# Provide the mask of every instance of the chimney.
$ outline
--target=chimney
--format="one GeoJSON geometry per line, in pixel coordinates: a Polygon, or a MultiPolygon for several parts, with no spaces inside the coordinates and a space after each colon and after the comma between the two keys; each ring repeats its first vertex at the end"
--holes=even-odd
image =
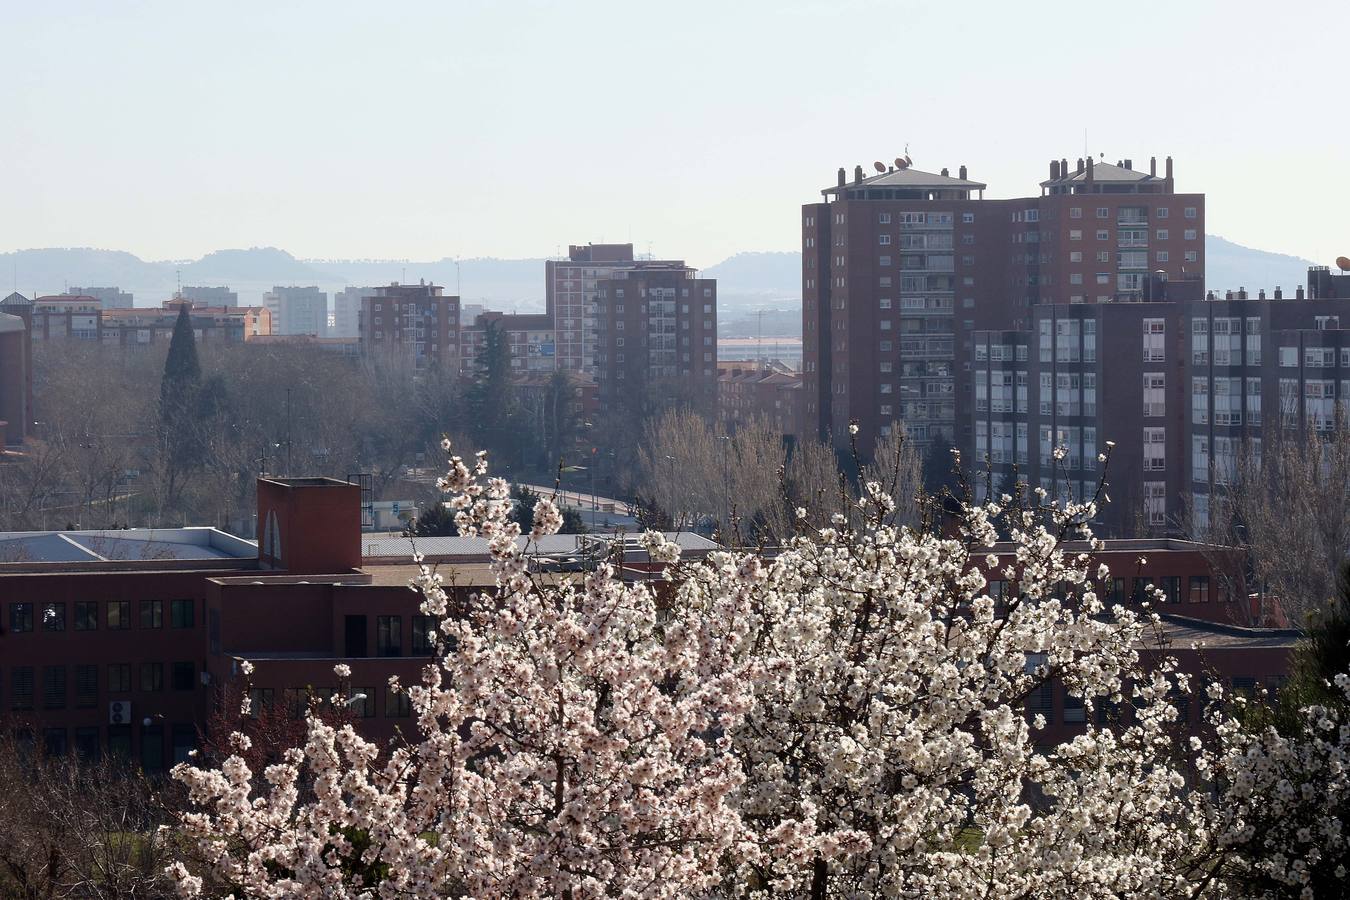
{"type": "Polygon", "coordinates": [[[1273,299],[1277,300],[1281,300],[1283,299],[1281,286],[1277,286],[1274,290],[1273,299]]]}
{"type": "Polygon", "coordinates": [[[1156,177],[1157,173],[1157,163],[1156,156],[1150,157],[1150,176],[1156,177]]]}
{"type": "Polygon", "coordinates": [[[1248,300],[1248,295],[1245,289],[1245,286],[1240,286],[1238,293],[1238,299],[1243,300],[1248,300]]]}
{"type": "Polygon", "coordinates": [[[1225,298],[1223,299],[1230,301],[1234,299],[1233,291],[1229,290],[1225,292],[1225,298]]]}
{"type": "Polygon", "coordinates": [[[960,179],[965,180],[967,179],[967,168],[965,165],[961,165],[958,170],[959,176],[960,179]]]}
{"type": "Polygon", "coordinates": [[[1208,291],[1206,295],[1206,301],[1212,302],[1216,300],[1216,297],[1213,291],[1208,291]]]}
{"type": "Polygon", "coordinates": [[[1165,177],[1170,179],[1173,178],[1173,162],[1172,157],[1168,156],[1165,161],[1165,177]]]}
{"type": "Polygon", "coordinates": [[[1079,158],[1077,161],[1077,174],[1083,174],[1085,170],[1085,163],[1083,158],[1079,158]]]}
{"type": "Polygon", "coordinates": [[[1266,294],[1264,289],[1260,289],[1258,293],[1258,300],[1267,300],[1266,294]]]}
{"type": "Polygon", "coordinates": [[[1089,156],[1086,161],[1086,175],[1085,180],[1088,182],[1094,182],[1094,160],[1089,156]]]}
{"type": "Polygon", "coordinates": [[[838,186],[842,188],[846,183],[846,171],[844,167],[840,167],[838,170],[838,186]]]}
{"type": "Polygon", "coordinates": [[[949,177],[949,169],[943,166],[940,173],[944,177],[949,177]]]}
{"type": "Polygon", "coordinates": [[[1303,286],[1299,286],[1296,290],[1295,300],[1301,301],[1305,299],[1305,294],[1303,286]]]}
{"type": "Polygon", "coordinates": [[[855,183],[860,183],[863,179],[863,169],[861,165],[856,165],[854,172],[854,179],[855,183]]]}
{"type": "Polygon", "coordinates": [[[1168,156],[1165,161],[1165,192],[1170,194],[1174,192],[1173,162],[1172,157],[1168,156]]]}
{"type": "Polygon", "coordinates": [[[1069,176],[1069,172],[1067,160],[1066,158],[1061,158],[1060,167],[1061,177],[1066,178],[1069,176]]]}
{"type": "Polygon", "coordinates": [[[1126,158],[1124,161],[1124,168],[1127,170],[1133,171],[1132,166],[1132,159],[1126,158]]]}
{"type": "Polygon", "coordinates": [[[1050,175],[1049,176],[1050,180],[1059,180],[1059,162],[1056,160],[1051,160],[1049,166],[1050,175]]]}

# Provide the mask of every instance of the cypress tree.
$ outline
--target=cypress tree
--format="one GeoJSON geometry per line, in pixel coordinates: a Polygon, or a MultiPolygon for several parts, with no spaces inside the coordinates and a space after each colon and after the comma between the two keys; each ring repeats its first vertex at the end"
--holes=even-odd
{"type": "Polygon", "coordinates": [[[175,469],[189,465],[195,443],[194,413],[200,386],[201,370],[187,303],[180,307],[171,338],[161,382],[160,419],[166,450],[175,469]]]}

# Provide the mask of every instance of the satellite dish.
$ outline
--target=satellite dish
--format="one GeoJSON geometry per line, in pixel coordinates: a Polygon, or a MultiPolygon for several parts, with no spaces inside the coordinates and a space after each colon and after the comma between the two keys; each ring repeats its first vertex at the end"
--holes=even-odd
{"type": "Polygon", "coordinates": [[[1350,271],[1350,257],[1340,256],[1336,260],[1336,264],[1342,272],[1350,271]]]}
{"type": "Polygon", "coordinates": [[[884,163],[880,161],[874,162],[874,167],[878,173],[885,173],[886,167],[884,163]]]}
{"type": "Polygon", "coordinates": [[[900,159],[902,160],[897,160],[898,168],[903,169],[909,168],[910,162],[906,159],[900,159]]]}
{"type": "Polygon", "coordinates": [[[903,157],[898,157],[894,160],[894,164],[897,169],[903,169],[905,166],[905,162],[903,157]]]}

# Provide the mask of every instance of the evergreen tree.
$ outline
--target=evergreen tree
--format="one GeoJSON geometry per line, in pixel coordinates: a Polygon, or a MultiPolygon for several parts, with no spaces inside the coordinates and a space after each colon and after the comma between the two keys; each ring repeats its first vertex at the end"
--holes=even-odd
{"type": "Polygon", "coordinates": [[[519,454],[526,429],[514,427],[520,423],[511,382],[511,360],[507,335],[494,320],[488,319],[484,327],[484,342],[475,359],[474,381],[466,396],[472,434],[479,446],[489,451],[498,461],[498,466],[515,461],[519,454]]]}
{"type": "Polygon", "coordinates": [[[946,489],[954,493],[959,490],[959,482],[954,471],[954,462],[952,454],[953,444],[943,435],[939,434],[932,439],[922,464],[922,477],[925,490],[931,494],[937,494],[946,489]]]}
{"type": "Polygon", "coordinates": [[[416,538],[421,537],[452,536],[459,535],[453,512],[438,499],[430,502],[424,509],[421,514],[411,521],[402,533],[404,537],[416,538]]]}
{"type": "Polygon", "coordinates": [[[172,334],[161,381],[160,413],[162,424],[170,430],[182,425],[191,413],[197,398],[197,392],[201,378],[201,369],[187,303],[180,306],[172,334]]]}

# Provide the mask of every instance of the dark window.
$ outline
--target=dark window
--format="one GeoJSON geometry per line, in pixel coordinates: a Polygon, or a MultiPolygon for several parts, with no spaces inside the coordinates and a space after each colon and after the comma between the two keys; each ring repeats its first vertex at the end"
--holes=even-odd
{"type": "Polygon", "coordinates": [[[344,626],[344,641],[345,657],[366,657],[368,653],[367,646],[367,615],[346,615],[344,626]]]}
{"type": "Polygon", "coordinates": [[[1121,721],[1119,706],[1115,703],[1104,698],[1097,698],[1094,705],[1096,726],[1102,728],[1114,725],[1121,721]]]}
{"type": "Polygon", "coordinates": [[[34,669],[30,666],[22,666],[13,668],[11,679],[11,707],[15,710],[33,710],[34,698],[34,669]]]}
{"type": "Polygon", "coordinates": [[[65,728],[46,728],[44,732],[44,748],[46,755],[54,757],[64,756],[67,751],[67,732],[65,728]]]}
{"type": "Polygon", "coordinates": [[[172,753],[172,763],[188,762],[190,758],[189,754],[196,747],[196,729],[191,723],[173,723],[171,727],[172,753]]]}
{"type": "Polygon", "coordinates": [[[163,600],[142,600],[141,605],[141,628],[160,628],[163,624],[163,600]]]}
{"type": "Polygon", "coordinates": [[[142,692],[157,692],[163,690],[163,664],[159,662],[151,662],[141,664],[141,684],[140,688],[142,692]]]}
{"type": "Polygon", "coordinates": [[[1125,585],[1125,578],[1116,577],[1111,579],[1110,601],[1111,605],[1124,604],[1126,600],[1125,585]]]}
{"type": "Polygon", "coordinates": [[[1001,603],[1005,600],[1007,593],[1008,582],[1004,580],[992,580],[987,583],[987,595],[997,603],[1001,603]]]}
{"type": "Polygon", "coordinates": [[[110,725],[108,729],[108,754],[112,759],[127,760],[131,758],[132,748],[131,725],[110,725]]]}
{"type": "Polygon", "coordinates": [[[437,638],[437,626],[438,620],[435,616],[415,615],[412,619],[412,655],[417,656],[431,655],[434,651],[437,638]]]}
{"type": "Polygon", "coordinates": [[[42,605],[42,625],[44,631],[60,632],[65,631],[66,623],[66,604],[62,602],[51,602],[42,605]]]}
{"type": "Polygon", "coordinates": [[[265,710],[270,710],[274,703],[274,689],[270,688],[252,688],[249,690],[250,702],[250,714],[255,716],[265,710]]]}
{"type": "Polygon", "coordinates": [[[376,713],[375,695],[376,691],[374,687],[363,687],[353,689],[351,708],[356,714],[364,718],[374,717],[376,713]],[[362,698],[357,701],[357,697],[362,698]]]}
{"type": "Polygon", "coordinates": [[[11,631],[16,633],[33,631],[33,603],[10,603],[10,623],[11,631]]]}
{"type": "Polygon", "coordinates": [[[78,631],[96,630],[98,626],[98,601],[76,601],[74,607],[74,628],[78,631]]]}
{"type": "Polygon", "coordinates": [[[76,695],[75,704],[77,708],[89,708],[96,705],[98,690],[98,666],[94,664],[76,664],[75,669],[75,687],[76,695]]]}
{"type": "Polygon", "coordinates": [[[1178,576],[1164,576],[1159,579],[1159,585],[1164,594],[1165,602],[1174,604],[1181,602],[1180,589],[1181,591],[1181,578],[1178,576]]]}
{"type": "Polygon", "coordinates": [[[67,670],[65,666],[49,666],[43,668],[43,709],[64,709],[66,705],[67,670]]]}
{"type": "Polygon", "coordinates": [[[293,719],[302,719],[308,707],[309,693],[307,689],[301,688],[286,688],[283,692],[283,702],[285,703],[288,715],[293,719]]]}
{"type": "Polygon", "coordinates": [[[1209,602],[1210,596],[1210,580],[1208,576],[1190,576],[1189,581],[1189,600],[1193,603],[1204,603],[1209,602]]]}
{"type": "Polygon", "coordinates": [[[221,624],[220,611],[217,609],[211,609],[208,613],[208,630],[209,646],[210,652],[214,655],[221,653],[221,624]]]}
{"type": "Polygon", "coordinates": [[[125,693],[131,691],[130,663],[108,664],[108,693],[125,693]]]}
{"type": "Polygon", "coordinates": [[[1185,726],[1189,724],[1190,699],[1189,694],[1183,692],[1173,687],[1168,694],[1168,702],[1175,706],[1178,712],[1178,721],[1181,725],[1185,726]]]}
{"type": "Polygon", "coordinates": [[[1236,676],[1232,680],[1232,686],[1233,694],[1244,696],[1250,699],[1255,698],[1257,691],[1257,681],[1256,677],[1236,676]]]}
{"type": "Polygon", "coordinates": [[[385,693],[385,717],[408,717],[411,713],[409,697],[406,692],[396,692],[390,687],[386,686],[385,693]]]}
{"type": "Polygon", "coordinates": [[[115,600],[107,602],[107,627],[111,630],[129,629],[131,625],[131,602],[124,600],[115,600]]]}
{"type": "Polygon", "coordinates": [[[1154,580],[1149,577],[1140,577],[1134,579],[1134,585],[1133,602],[1140,604],[1147,602],[1152,603],[1154,599],[1151,590],[1154,584],[1154,580]]]}
{"type": "Polygon", "coordinates": [[[401,656],[401,616],[377,616],[377,655],[381,657],[396,657],[401,656]]]}
{"type": "Polygon", "coordinates": [[[156,773],[162,771],[164,767],[163,729],[161,724],[155,723],[149,726],[143,726],[141,734],[141,761],[143,770],[148,773],[156,773]]]}
{"type": "Polygon", "coordinates": [[[99,730],[97,726],[84,726],[75,728],[74,749],[79,759],[83,762],[89,764],[98,763],[100,756],[100,749],[99,730]]]}
{"type": "Polygon", "coordinates": [[[1085,705],[1082,698],[1071,696],[1066,689],[1063,695],[1063,724],[1081,724],[1085,722],[1085,705]]]}
{"type": "Polygon", "coordinates": [[[171,627],[180,629],[194,627],[194,601],[190,599],[171,600],[171,627]]]}
{"type": "Polygon", "coordinates": [[[190,661],[177,661],[172,664],[172,688],[176,691],[188,691],[193,690],[195,677],[195,664],[190,661]]]}

